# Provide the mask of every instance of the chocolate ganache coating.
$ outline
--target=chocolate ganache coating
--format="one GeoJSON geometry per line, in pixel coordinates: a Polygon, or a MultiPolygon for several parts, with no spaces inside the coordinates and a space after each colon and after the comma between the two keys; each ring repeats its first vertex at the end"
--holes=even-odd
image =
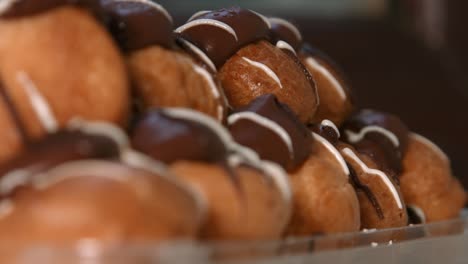
{"type": "Polygon", "coordinates": [[[262,159],[270,160],[279,164],[288,171],[292,171],[296,169],[309,157],[311,149],[311,144],[313,139],[309,131],[298,119],[289,107],[279,102],[275,96],[271,94],[266,94],[257,98],[245,107],[237,109],[228,119],[229,129],[233,137],[237,142],[250,148],[256,151],[262,159]]]}
{"type": "Polygon", "coordinates": [[[6,0],[2,1],[10,1],[11,5],[6,5],[6,10],[0,14],[0,18],[15,18],[39,14],[64,5],[71,5],[83,8],[94,14],[96,18],[107,27],[122,49],[128,52],[144,48],[153,45],[159,45],[168,48],[172,47],[173,43],[173,35],[172,30],[173,26],[171,17],[164,8],[157,4],[148,0],[40,0],[20,0],[16,1],[6,0]]]}
{"type": "Polygon", "coordinates": [[[18,0],[1,0],[5,2],[6,8],[2,13],[0,9],[0,18],[11,18],[22,17],[26,16],[35,15],[63,5],[69,4],[72,1],[68,0],[18,0]]]}
{"type": "Polygon", "coordinates": [[[171,48],[173,44],[173,35],[172,30],[173,28],[172,19],[165,9],[158,5],[149,1],[137,0],[118,1],[112,0],[102,0],[102,6],[103,18],[107,20],[104,22],[107,24],[114,37],[125,51],[135,51],[153,45],[159,45],[167,48],[171,48]]]}
{"type": "Polygon", "coordinates": [[[269,35],[269,24],[265,18],[258,14],[249,10],[236,7],[226,8],[201,14],[195,17],[184,25],[175,30],[183,38],[198,46],[213,62],[217,67],[221,67],[233,54],[246,45],[262,39],[267,39],[269,35]]]}
{"type": "Polygon", "coordinates": [[[346,121],[342,128],[344,141],[351,144],[360,152],[369,156],[379,165],[380,169],[394,176],[400,175],[402,168],[402,158],[407,148],[409,131],[405,124],[396,116],[386,113],[369,110],[362,110],[346,121]]]}
{"type": "Polygon", "coordinates": [[[207,127],[194,121],[172,117],[164,112],[164,110],[152,110],[145,114],[136,124],[132,132],[131,142],[133,147],[157,160],[170,164],[179,160],[197,161],[210,163],[225,162],[228,155],[228,150],[224,143],[214,131],[207,127]]]}
{"type": "Polygon", "coordinates": [[[275,45],[279,41],[285,41],[296,51],[300,50],[303,44],[302,36],[299,30],[290,22],[286,20],[279,18],[271,17],[273,18],[269,18],[271,25],[270,38],[271,42],[275,45]]]}
{"type": "Polygon", "coordinates": [[[118,159],[120,155],[119,144],[109,137],[103,135],[89,134],[79,131],[69,131],[63,130],[47,136],[39,141],[31,143],[26,150],[10,161],[0,166],[0,178],[15,170],[19,170],[24,171],[30,174],[40,173],[60,164],[70,161],[86,159],[97,159],[114,160],[118,159]]]}

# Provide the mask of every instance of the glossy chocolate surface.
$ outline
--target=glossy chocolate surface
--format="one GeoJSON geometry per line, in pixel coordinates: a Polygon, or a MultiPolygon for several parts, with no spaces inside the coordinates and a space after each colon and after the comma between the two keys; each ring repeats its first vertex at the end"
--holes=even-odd
{"type": "Polygon", "coordinates": [[[141,49],[153,45],[157,45],[169,48],[173,45],[172,29],[173,29],[172,21],[160,10],[150,4],[138,1],[115,1],[109,0],[107,1],[102,1],[102,10],[105,15],[107,25],[115,38],[123,49],[127,51],[132,51],[141,49]]]}
{"type": "Polygon", "coordinates": [[[310,155],[311,145],[313,139],[309,131],[298,119],[292,111],[285,105],[279,102],[274,95],[268,94],[259,97],[245,107],[236,109],[235,113],[246,111],[253,112],[276,123],[287,132],[292,142],[293,156],[290,155],[287,145],[272,130],[253,121],[245,119],[237,121],[229,126],[232,135],[237,142],[250,148],[256,151],[262,159],[271,160],[283,166],[286,170],[291,171],[298,168],[310,155]]]}
{"type": "Polygon", "coordinates": [[[84,159],[118,159],[120,154],[119,146],[115,141],[105,136],[86,134],[79,131],[61,131],[56,133],[48,135],[39,141],[30,144],[25,151],[12,160],[0,166],[0,177],[15,169],[27,170],[32,173],[38,173],[65,162],[84,159]]]}
{"type": "Polygon", "coordinates": [[[172,19],[168,16],[167,12],[157,5],[149,1],[131,0],[126,1],[104,0],[20,0],[15,2],[2,14],[0,14],[0,18],[10,19],[30,16],[39,14],[60,6],[69,5],[83,8],[90,12],[109,29],[121,48],[126,51],[132,51],[144,48],[153,45],[158,45],[166,47],[172,47],[173,43],[172,28],[172,19]]]}
{"type": "MultiPolygon", "coordinates": [[[[275,45],[277,42],[281,40],[287,42],[293,49],[297,51],[301,49],[302,43],[303,43],[302,38],[298,38],[297,34],[289,27],[287,26],[283,23],[279,23],[278,20],[280,21],[283,19],[270,18],[269,20],[271,24],[270,38],[271,42],[275,45]]],[[[296,30],[298,30],[295,26],[291,24],[296,30]]],[[[288,22],[286,21],[286,23],[290,23],[288,22]]]]}
{"type": "Polygon", "coordinates": [[[378,164],[379,168],[393,176],[401,174],[402,168],[402,158],[407,147],[408,141],[408,129],[399,118],[391,114],[369,110],[363,110],[354,115],[348,120],[345,123],[342,128],[343,140],[349,143],[355,147],[357,151],[370,157],[378,164]],[[383,128],[395,135],[398,140],[398,146],[396,146],[388,137],[381,133],[377,132],[369,132],[359,142],[350,142],[349,138],[346,134],[346,130],[357,132],[369,126],[375,126],[383,128]]]}
{"type": "Polygon", "coordinates": [[[170,164],[176,161],[182,160],[197,161],[211,163],[223,163],[227,160],[228,150],[217,134],[207,127],[197,122],[175,118],[165,114],[163,110],[153,110],[144,115],[136,124],[131,136],[132,145],[135,149],[144,153],[155,159],[170,164]]]}
{"type": "Polygon", "coordinates": [[[197,24],[182,31],[178,32],[182,37],[199,47],[213,62],[218,67],[222,66],[227,60],[231,56],[244,46],[255,41],[268,38],[269,32],[269,26],[259,15],[251,11],[237,7],[217,10],[200,15],[187,23],[197,23],[196,21],[208,20],[208,23],[197,24]],[[210,20],[222,22],[229,27],[235,32],[236,37],[231,34],[226,28],[221,27],[209,22],[210,20]]]}

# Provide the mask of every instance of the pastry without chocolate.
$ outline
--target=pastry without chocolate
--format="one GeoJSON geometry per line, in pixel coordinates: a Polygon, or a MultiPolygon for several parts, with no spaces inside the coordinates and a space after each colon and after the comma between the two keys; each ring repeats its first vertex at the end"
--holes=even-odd
{"type": "Polygon", "coordinates": [[[211,240],[268,239],[278,239],[283,233],[290,216],[290,192],[288,180],[282,169],[273,163],[260,161],[255,153],[234,143],[227,131],[213,119],[198,112],[186,109],[169,108],[151,111],[142,117],[133,130],[132,137],[132,144],[134,148],[156,159],[167,163],[171,171],[181,179],[193,186],[203,194],[208,203],[208,216],[201,233],[202,238],[211,240]]]}
{"type": "Polygon", "coordinates": [[[0,188],[0,236],[8,239],[11,247],[19,251],[41,244],[51,246],[73,245],[81,240],[94,240],[105,245],[133,242],[150,242],[171,239],[193,238],[197,233],[205,212],[201,198],[191,189],[176,181],[162,165],[128,149],[124,132],[107,124],[85,124],[47,136],[40,142],[32,146],[28,152],[18,156],[12,162],[1,167],[0,188]]]}
{"type": "Polygon", "coordinates": [[[467,195],[460,183],[452,174],[449,159],[442,150],[429,140],[412,132],[409,136],[407,151],[403,159],[403,172],[400,177],[401,189],[404,198],[407,203],[413,210],[420,220],[421,223],[445,220],[457,217],[467,201],[467,195]]]}
{"type": "Polygon", "coordinates": [[[306,123],[310,121],[314,115],[318,104],[318,98],[316,94],[315,85],[308,71],[302,66],[298,60],[293,58],[268,42],[270,27],[269,21],[261,15],[249,10],[234,7],[232,8],[224,9],[196,14],[186,23],[176,30],[180,38],[198,47],[213,63],[219,70],[219,77],[230,105],[234,108],[242,107],[248,104],[258,96],[270,93],[275,94],[280,101],[288,105],[299,117],[301,121],[306,123]]]}
{"type": "Polygon", "coordinates": [[[337,149],[325,138],[308,130],[287,106],[279,102],[274,95],[263,95],[256,99],[246,107],[238,109],[228,117],[229,128],[234,138],[237,142],[254,150],[259,154],[261,158],[273,161],[283,166],[288,172],[293,191],[293,216],[285,234],[295,236],[304,236],[319,233],[324,234],[357,231],[360,227],[359,204],[355,192],[348,179],[349,171],[346,164],[337,149]]]}
{"type": "MultiPolygon", "coordinates": [[[[24,148],[28,141],[39,139],[47,133],[56,131],[65,126],[68,121],[77,116],[91,120],[101,120],[123,125],[128,115],[129,95],[127,76],[123,60],[110,36],[100,24],[87,12],[77,7],[65,6],[46,8],[40,4],[29,6],[36,9],[20,9],[21,4],[31,1],[11,2],[11,8],[0,11],[0,76],[2,128],[7,136],[2,138],[2,144],[12,146],[7,150],[1,150],[0,161],[5,161],[24,148]],[[34,11],[34,15],[24,15],[34,11]]],[[[46,5],[50,2],[40,2],[46,5]]]]}
{"type": "Polygon", "coordinates": [[[290,22],[280,18],[269,18],[271,25],[271,40],[272,44],[283,50],[290,55],[299,59],[312,76],[316,85],[319,101],[318,108],[311,122],[318,123],[326,119],[330,120],[339,127],[351,112],[353,108],[353,101],[349,86],[342,73],[333,61],[322,52],[308,44],[304,43],[302,35],[298,29],[290,22]]]}

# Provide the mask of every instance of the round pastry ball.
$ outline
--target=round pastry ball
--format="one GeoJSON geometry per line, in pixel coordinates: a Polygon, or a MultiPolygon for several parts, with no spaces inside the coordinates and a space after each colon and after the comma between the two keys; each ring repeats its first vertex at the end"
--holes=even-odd
{"type": "Polygon", "coordinates": [[[314,82],[308,79],[302,68],[286,53],[272,45],[266,41],[258,41],[242,48],[225,63],[220,69],[219,76],[227,98],[231,106],[235,108],[245,106],[259,96],[270,93],[275,95],[279,101],[288,105],[295,113],[303,123],[311,122],[318,106],[318,98],[316,94],[314,82]]]}
{"type": "Polygon", "coordinates": [[[72,118],[79,117],[90,120],[101,120],[120,124],[124,124],[128,115],[129,93],[127,76],[124,62],[112,38],[100,24],[87,12],[78,8],[65,6],[31,16],[4,18],[0,19],[0,75],[3,83],[4,97],[8,97],[26,131],[28,137],[36,139],[48,132],[52,132],[62,127],[72,118]]]}
{"type": "MultiPolygon", "coordinates": [[[[64,163],[42,173],[29,175],[27,179],[11,193],[4,195],[1,201],[0,233],[3,238],[8,237],[11,244],[24,249],[36,244],[59,245],[72,245],[83,239],[92,239],[107,245],[124,243],[151,242],[170,239],[185,239],[195,237],[202,217],[201,204],[193,192],[167,177],[147,170],[133,168],[116,162],[95,160],[82,160],[64,163]]],[[[18,174],[11,173],[0,180],[0,186],[14,182],[18,174]]]]}
{"type": "Polygon", "coordinates": [[[327,56],[308,45],[304,45],[298,55],[302,63],[309,71],[312,75],[315,82],[320,102],[317,111],[314,116],[313,122],[319,122],[325,119],[333,121],[336,125],[340,126],[343,122],[351,113],[353,109],[353,100],[349,86],[340,70],[335,65],[327,56]]]}
{"type": "Polygon", "coordinates": [[[353,187],[349,182],[349,171],[344,160],[334,146],[324,138],[319,135],[314,133],[314,142],[312,146],[313,150],[311,155],[301,167],[295,172],[290,174],[290,178],[293,189],[293,215],[287,231],[288,235],[294,235],[307,236],[313,234],[325,234],[358,231],[361,225],[360,218],[359,203],[353,187]]]}
{"type": "Polygon", "coordinates": [[[417,134],[411,133],[409,137],[407,151],[403,159],[403,172],[400,179],[401,190],[407,204],[415,208],[420,214],[419,218],[422,218],[423,222],[431,222],[445,220],[457,217],[467,201],[466,193],[458,180],[452,174],[448,157],[433,143],[427,139],[417,134]]]}
{"type": "Polygon", "coordinates": [[[158,46],[153,46],[131,53],[128,57],[128,63],[130,72],[136,91],[146,108],[159,107],[185,107],[200,111],[219,120],[223,120],[227,112],[227,107],[224,94],[220,87],[219,80],[203,67],[196,64],[188,55],[158,46]]]}
{"type": "Polygon", "coordinates": [[[259,240],[279,239],[283,232],[289,219],[289,205],[280,189],[276,184],[273,179],[257,170],[244,166],[239,166],[230,172],[220,165],[186,161],[177,161],[170,166],[171,171],[203,193],[208,203],[209,209],[207,218],[201,233],[202,238],[210,240],[244,240],[248,239],[259,240]]]}
{"type": "Polygon", "coordinates": [[[377,169],[376,163],[367,155],[358,153],[353,147],[344,143],[339,143],[337,147],[348,165],[350,170],[351,181],[355,188],[360,203],[361,227],[366,229],[400,227],[408,225],[408,217],[404,200],[399,187],[395,182],[394,178],[382,171],[377,169]]]}

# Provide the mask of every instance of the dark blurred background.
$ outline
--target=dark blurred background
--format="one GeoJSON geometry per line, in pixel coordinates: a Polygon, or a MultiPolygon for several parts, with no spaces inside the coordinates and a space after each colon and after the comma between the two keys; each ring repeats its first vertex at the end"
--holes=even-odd
{"type": "Polygon", "coordinates": [[[305,39],[331,56],[342,68],[351,83],[357,99],[359,107],[372,108],[394,113],[400,116],[412,130],[422,134],[434,141],[451,157],[455,174],[463,180],[466,187],[468,187],[468,143],[468,32],[468,1],[456,0],[325,0],[250,0],[238,1],[216,0],[158,0],[174,17],[176,26],[181,24],[196,11],[233,6],[249,8],[267,15],[284,17],[294,22],[302,31],[305,39]]]}

